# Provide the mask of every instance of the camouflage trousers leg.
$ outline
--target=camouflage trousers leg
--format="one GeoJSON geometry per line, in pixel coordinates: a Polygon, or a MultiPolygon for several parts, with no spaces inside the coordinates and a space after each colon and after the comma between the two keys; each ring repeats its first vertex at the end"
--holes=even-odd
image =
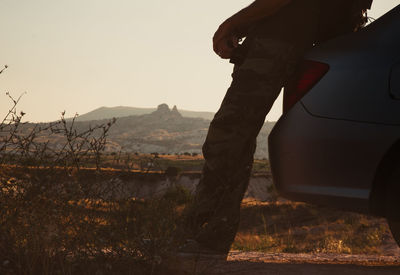
{"type": "Polygon", "coordinates": [[[294,71],[299,58],[293,45],[280,41],[263,38],[255,38],[247,42],[248,48],[246,57],[240,65],[236,65],[232,74],[233,80],[219,109],[211,123],[203,149],[205,160],[202,177],[196,190],[194,203],[187,212],[187,225],[193,237],[202,244],[210,248],[221,251],[228,251],[238,230],[241,202],[248,186],[256,144],[256,138],[264,122],[266,116],[273,104],[285,82],[294,71]]]}

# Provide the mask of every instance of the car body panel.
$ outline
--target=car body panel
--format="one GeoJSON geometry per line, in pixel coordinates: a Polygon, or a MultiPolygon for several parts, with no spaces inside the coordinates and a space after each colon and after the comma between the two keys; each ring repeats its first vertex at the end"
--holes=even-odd
{"type": "Polygon", "coordinates": [[[335,39],[313,49],[305,58],[329,64],[330,71],[302,100],[306,109],[315,116],[365,122],[400,125],[400,101],[394,100],[390,90],[390,75],[400,60],[400,5],[393,10],[360,32],[335,39]]]}
{"type": "Polygon", "coordinates": [[[287,114],[278,121],[271,133],[269,139],[269,147],[271,167],[275,184],[279,192],[284,196],[292,199],[317,203],[336,207],[340,207],[367,212],[369,205],[369,198],[377,167],[387,151],[400,136],[400,127],[396,126],[348,121],[315,117],[308,113],[302,104],[296,104],[287,114]]]}

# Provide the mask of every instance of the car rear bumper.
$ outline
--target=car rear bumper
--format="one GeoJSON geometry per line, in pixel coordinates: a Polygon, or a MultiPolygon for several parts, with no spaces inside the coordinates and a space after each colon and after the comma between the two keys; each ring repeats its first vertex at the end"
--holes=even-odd
{"type": "Polygon", "coordinates": [[[383,126],[379,125],[316,117],[309,114],[300,101],[286,114],[279,120],[269,136],[269,149],[271,168],[275,184],[281,195],[290,199],[364,212],[369,212],[369,198],[377,167],[387,149],[392,144],[391,140],[384,136],[380,130],[383,126]]]}

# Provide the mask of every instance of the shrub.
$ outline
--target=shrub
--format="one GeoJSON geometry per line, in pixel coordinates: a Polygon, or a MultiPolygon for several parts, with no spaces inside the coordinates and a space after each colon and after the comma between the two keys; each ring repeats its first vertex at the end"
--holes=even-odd
{"type": "Polygon", "coordinates": [[[38,125],[22,123],[23,112],[18,113],[16,109],[19,99],[15,100],[10,96],[13,105],[5,119],[0,124],[0,274],[89,274],[101,272],[116,274],[156,274],[158,265],[164,254],[175,247],[179,241],[174,233],[180,216],[178,210],[182,203],[190,201],[190,195],[182,189],[171,190],[163,197],[138,200],[133,197],[121,199],[117,195],[126,190],[119,179],[120,173],[109,173],[102,168],[103,153],[107,143],[106,139],[108,131],[116,120],[87,129],[78,129],[75,125],[75,117],[70,121],[64,118],[64,113],[59,121],[53,123],[38,125]],[[57,137],[57,144],[51,144],[52,137],[57,137]]]}

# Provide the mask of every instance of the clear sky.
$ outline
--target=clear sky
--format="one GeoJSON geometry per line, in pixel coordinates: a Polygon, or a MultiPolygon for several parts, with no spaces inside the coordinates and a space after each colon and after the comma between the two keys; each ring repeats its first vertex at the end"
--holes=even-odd
{"type": "MultiPolygon", "coordinates": [[[[177,0],[121,0],[115,1],[101,0],[0,0],[0,65],[9,64],[8,70],[0,76],[0,115],[4,115],[12,104],[5,95],[6,90],[16,97],[27,91],[18,107],[27,113],[26,119],[30,121],[49,121],[58,119],[62,111],[67,110],[67,117],[77,113],[82,114],[102,106],[119,106],[154,107],[161,103],[178,106],[178,109],[216,112],[229,84],[232,65],[225,60],[219,59],[212,51],[211,39],[215,30],[224,19],[252,2],[251,0],[205,0],[199,1],[177,0]]],[[[377,17],[398,4],[400,0],[375,0],[370,16],[377,17]]],[[[281,109],[281,99],[278,100],[267,119],[278,120],[281,109]]]]}

